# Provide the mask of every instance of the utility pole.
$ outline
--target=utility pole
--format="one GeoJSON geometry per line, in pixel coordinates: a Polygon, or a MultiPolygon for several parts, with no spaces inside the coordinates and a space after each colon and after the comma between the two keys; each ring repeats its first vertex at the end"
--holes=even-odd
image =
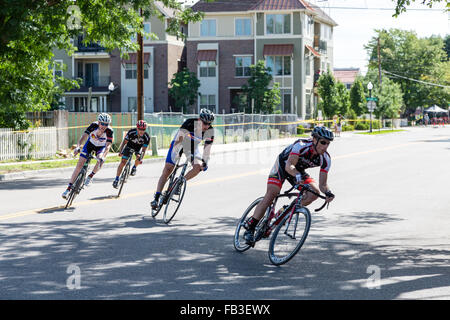
{"type": "MultiPolygon", "coordinates": [[[[144,119],[143,96],[143,76],[144,72],[143,67],[143,38],[141,33],[139,32],[137,35],[137,39],[139,47],[139,48],[137,52],[137,120],[142,120],[144,119]]],[[[140,9],[140,15],[142,18],[142,9],[140,9]]]]}

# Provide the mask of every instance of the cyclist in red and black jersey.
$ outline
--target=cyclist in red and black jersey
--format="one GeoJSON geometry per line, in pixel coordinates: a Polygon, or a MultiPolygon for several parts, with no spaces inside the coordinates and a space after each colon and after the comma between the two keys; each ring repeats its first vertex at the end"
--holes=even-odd
{"type": "Polygon", "coordinates": [[[130,129],[119,147],[119,155],[122,159],[117,169],[115,181],[114,179],[113,183],[113,187],[118,189],[119,178],[122,172],[123,168],[126,164],[129,157],[132,157],[131,148],[135,152],[136,158],[135,162],[131,170],[130,175],[133,176],[136,174],[137,166],[141,164],[144,157],[149,144],[150,144],[150,137],[146,131],[147,127],[147,123],[143,120],[139,120],[136,125],[136,128],[130,129]]]}
{"type": "MultiPolygon", "coordinates": [[[[263,200],[258,204],[252,217],[248,219],[245,225],[246,231],[243,236],[248,244],[254,244],[254,239],[253,235],[256,226],[268,207],[280,192],[283,183],[287,179],[293,186],[299,183],[304,184],[309,184],[312,190],[318,193],[320,189],[325,195],[328,202],[333,201],[334,197],[327,183],[328,174],[331,164],[331,158],[327,150],[330,143],[334,138],[333,133],[325,127],[314,127],[312,134],[312,139],[299,139],[287,147],[283,151],[277,158],[273,167],[270,172],[267,184],[267,190],[263,200]],[[319,185],[307,174],[305,170],[314,167],[320,167],[319,185]]],[[[318,198],[317,196],[307,192],[302,199],[302,206],[307,206],[318,198]]]]}
{"type": "Polygon", "coordinates": [[[67,188],[61,196],[66,199],[78,174],[86,161],[87,157],[92,151],[96,151],[97,162],[93,170],[86,179],[85,186],[88,187],[92,181],[94,176],[100,169],[103,164],[107,154],[111,147],[113,140],[113,129],[109,126],[111,122],[111,118],[109,114],[105,113],[98,114],[98,121],[91,123],[79,140],[76,148],[74,154],[81,152],[77,165],[73,172],[71,179],[67,188]],[[81,145],[86,141],[86,142],[81,150],[81,145]]]}

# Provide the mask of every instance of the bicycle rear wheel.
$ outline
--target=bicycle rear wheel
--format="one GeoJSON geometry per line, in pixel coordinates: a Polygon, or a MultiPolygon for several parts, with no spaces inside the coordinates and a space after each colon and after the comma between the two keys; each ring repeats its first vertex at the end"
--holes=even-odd
{"type": "Polygon", "coordinates": [[[128,176],[129,176],[130,168],[130,163],[129,160],[123,170],[119,180],[119,184],[120,184],[118,193],[117,197],[120,197],[120,195],[122,191],[124,185],[127,180],[128,176]]]}
{"type": "Polygon", "coordinates": [[[166,207],[164,213],[163,220],[167,225],[171,221],[177,212],[182,201],[185,193],[186,187],[186,179],[183,177],[179,177],[174,183],[174,185],[167,199],[166,207]],[[180,191],[177,196],[176,192],[178,188],[180,191]]]}
{"type": "Polygon", "coordinates": [[[275,229],[270,240],[269,249],[269,260],[275,265],[281,265],[292,259],[298,252],[300,250],[306,239],[310,228],[311,220],[311,216],[309,211],[306,207],[302,207],[292,214],[287,214],[279,225],[275,229]]]}
{"type": "Polygon", "coordinates": [[[256,207],[263,199],[263,197],[260,197],[253,201],[250,205],[245,211],[238,222],[236,226],[234,237],[234,248],[239,252],[243,252],[247,250],[251,247],[249,244],[247,244],[244,238],[244,234],[246,230],[244,227],[244,225],[248,217],[252,216],[256,207]]]}

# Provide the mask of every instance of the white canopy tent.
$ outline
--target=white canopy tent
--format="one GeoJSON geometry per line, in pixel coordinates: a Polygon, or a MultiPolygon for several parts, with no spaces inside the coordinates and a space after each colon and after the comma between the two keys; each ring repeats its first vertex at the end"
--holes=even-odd
{"type": "Polygon", "coordinates": [[[447,110],[445,110],[436,105],[434,105],[430,107],[429,108],[424,110],[425,112],[436,113],[447,113],[447,110]]]}

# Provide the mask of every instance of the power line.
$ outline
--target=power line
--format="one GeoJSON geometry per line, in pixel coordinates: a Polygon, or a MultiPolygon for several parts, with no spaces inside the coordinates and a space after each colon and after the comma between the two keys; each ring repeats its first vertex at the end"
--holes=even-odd
{"type": "Polygon", "coordinates": [[[411,78],[399,75],[383,70],[382,71],[382,72],[390,75],[396,77],[408,80],[413,81],[424,84],[434,86],[446,88],[450,88],[450,86],[443,85],[434,83],[428,82],[423,81],[411,78]]]}
{"type": "MultiPolygon", "coordinates": [[[[359,7],[331,7],[333,6],[327,7],[323,7],[319,6],[318,8],[323,9],[332,9],[351,10],[382,10],[395,11],[395,8],[379,8],[359,7]]],[[[406,10],[411,11],[439,11],[444,12],[448,10],[449,9],[442,9],[424,8],[409,8],[406,10]]]]}

